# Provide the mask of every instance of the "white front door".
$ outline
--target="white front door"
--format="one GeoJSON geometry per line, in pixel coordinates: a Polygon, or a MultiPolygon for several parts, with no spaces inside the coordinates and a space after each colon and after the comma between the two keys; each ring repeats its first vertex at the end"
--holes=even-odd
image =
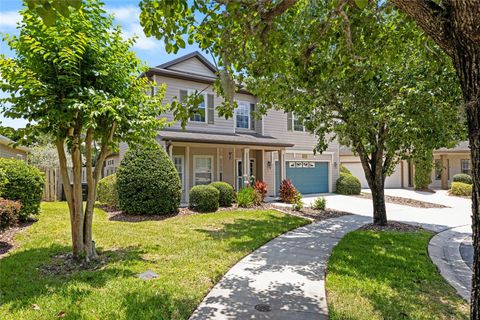
{"type": "MultiPolygon", "coordinates": [[[[237,190],[239,190],[244,186],[243,175],[243,161],[241,160],[237,160],[236,168],[237,178],[236,184],[237,190]]],[[[250,170],[248,178],[250,179],[251,176],[255,176],[255,161],[254,159],[250,159],[250,167],[249,165],[250,170]]]]}

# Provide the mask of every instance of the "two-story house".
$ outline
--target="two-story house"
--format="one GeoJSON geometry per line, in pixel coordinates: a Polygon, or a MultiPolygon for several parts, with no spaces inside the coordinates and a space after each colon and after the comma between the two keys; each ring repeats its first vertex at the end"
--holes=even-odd
{"type": "MultiPolygon", "coordinates": [[[[223,100],[213,92],[213,84],[216,78],[217,68],[198,52],[194,52],[148,70],[147,76],[160,84],[167,83],[165,100],[167,102],[198,92],[205,97],[199,108],[203,110],[189,119],[187,126],[183,130],[178,123],[159,132],[157,141],[164,146],[178,170],[182,183],[184,199],[188,199],[188,191],[193,185],[207,184],[213,181],[226,181],[239,190],[252,175],[257,179],[265,181],[268,185],[269,195],[276,195],[281,181],[286,178],[290,179],[301,193],[306,194],[331,192],[335,190],[335,182],[339,174],[339,145],[333,142],[327,151],[320,155],[314,155],[312,150],[317,140],[314,136],[306,132],[302,122],[297,119],[292,114],[277,110],[270,110],[258,120],[254,115],[257,102],[257,98],[245,90],[238,91],[235,96],[238,106],[232,118],[226,119],[218,114],[216,108],[223,100]]],[[[120,148],[120,159],[122,159],[127,146],[123,144],[120,148]]],[[[173,120],[173,114],[166,114],[167,120],[173,120]]]]}

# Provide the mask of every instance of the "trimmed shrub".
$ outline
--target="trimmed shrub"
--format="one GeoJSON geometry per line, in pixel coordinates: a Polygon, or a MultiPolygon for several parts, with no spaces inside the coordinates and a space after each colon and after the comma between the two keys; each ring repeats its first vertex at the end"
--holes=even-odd
{"type": "Polygon", "coordinates": [[[212,182],[210,185],[214,187],[220,192],[219,199],[219,205],[223,207],[228,207],[232,205],[232,204],[235,200],[235,191],[233,187],[229,184],[225,182],[219,182],[221,181],[217,182],[212,182]]]}
{"type": "Polygon", "coordinates": [[[473,184],[473,181],[471,176],[467,174],[463,174],[463,173],[461,174],[455,174],[453,177],[453,182],[458,182],[468,184],[473,184]]]}
{"type": "Polygon", "coordinates": [[[340,164],[340,174],[345,174],[352,175],[351,171],[346,168],[343,164],[340,164]]]}
{"type": "Polygon", "coordinates": [[[3,198],[20,202],[22,206],[19,216],[20,221],[25,221],[29,215],[39,214],[40,204],[43,195],[44,181],[44,175],[41,171],[34,167],[26,164],[24,161],[15,159],[0,159],[0,170],[4,172],[7,180],[1,193],[3,198]]]}
{"type": "Polygon", "coordinates": [[[250,207],[255,205],[259,205],[261,202],[261,195],[252,187],[246,187],[241,189],[240,189],[237,194],[237,203],[239,207],[245,207],[243,208],[250,207]]]}
{"type": "Polygon", "coordinates": [[[289,203],[294,203],[295,197],[297,196],[298,192],[291,181],[291,180],[287,179],[282,181],[280,186],[279,193],[280,198],[282,202],[289,203]]]}
{"type": "Polygon", "coordinates": [[[10,227],[16,226],[18,223],[21,210],[21,203],[17,201],[2,199],[4,198],[0,198],[0,231],[10,227]]]}
{"type": "Polygon", "coordinates": [[[189,199],[189,204],[190,208],[195,209],[201,212],[212,212],[217,211],[219,207],[220,191],[216,188],[210,185],[198,185],[190,188],[189,199]]]}
{"type": "Polygon", "coordinates": [[[268,191],[266,183],[260,180],[256,180],[255,184],[254,185],[254,189],[258,192],[261,197],[261,201],[263,202],[266,196],[268,191]]]}
{"type": "Polygon", "coordinates": [[[180,179],[174,165],[166,153],[164,149],[157,144],[146,146],[131,146],[118,168],[116,176],[117,182],[118,202],[120,209],[129,214],[166,214],[177,212],[179,207],[182,196],[180,179]]]}
{"type": "Polygon", "coordinates": [[[312,208],[316,210],[325,210],[326,208],[326,199],[323,197],[319,197],[315,199],[312,205],[312,208]]]}
{"type": "Polygon", "coordinates": [[[431,176],[434,161],[433,158],[433,151],[427,151],[429,152],[421,153],[415,157],[414,157],[413,161],[415,168],[414,179],[414,183],[415,189],[420,190],[428,189],[428,186],[432,183],[431,176]]]}
{"type": "Polygon", "coordinates": [[[472,185],[470,184],[459,182],[452,182],[451,187],[451,191],[450,189],[451,194],[458,196],[471,196],[472,194],[472,185]]]}
{"type": "Polygon", "coordinates": [[[118,196],[117,189],[116,174],[112,174],[100,180],[98,184],[97,191],[97,201],[104,205],[115,208],[118,207],[118,196]]]}
{"type": "Polygon", "coordinates": [[[304,206],[303,199],[303,198],[300,192],[297,192],[295,196],[294,197],[293,202],[293,206],[292,208],[297,211],[298,211],[302,210],[304,206]]]}
{"type": "Polygon", "coordinates": [[[352,175],[346,174],[341,174],[336,183],[336,193],[346,195],[357,195],[361,193],[361,184],[359,179],[352,175]]]}

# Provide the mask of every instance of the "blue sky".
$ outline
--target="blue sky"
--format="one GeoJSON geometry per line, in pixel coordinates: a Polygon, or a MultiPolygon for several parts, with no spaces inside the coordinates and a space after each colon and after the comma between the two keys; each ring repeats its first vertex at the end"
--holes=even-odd
{"type": "MultiPolygon", "coordinates": [[[[138,54],[136,55],[150,66],[155,66],[177,57],[199,49],[195,44],[182,49],[176,54],[166,54],[163,42],[153,38],[147,38],[144,34],[139,22],[139,8],[138,6],[139,0],[104,0],[107,12],[114,14],[116,24],[121,25],[126,37],[132,37],[135,33],[138,37],[134,50],[138,54]]],[[[0,33],[6,33],[13,34],[17,33],[16,28],[16,24],[20,18],[18,12],[22,7],[22,0],[0,0],[0,33]]],[[[14,127],[16,128],[24,126],[26,122],[21,119],[9,119],[0,114],[1,125],[14,127]]],[[[4,54],[13,58],[13,54],[5,43],[0,41],[0,54],[4,54]]],[[[0,95],[4,93],[0,92],[0,95]]]]}

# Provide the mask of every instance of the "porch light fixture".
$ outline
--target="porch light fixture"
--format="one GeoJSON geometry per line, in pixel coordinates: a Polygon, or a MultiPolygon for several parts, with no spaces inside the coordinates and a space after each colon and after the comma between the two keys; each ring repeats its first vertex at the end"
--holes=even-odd
{"type": "Polygon", "coordinates": [[[232,158],[232,152],[229,152],[228,155],[229,160],[233,159],[232,158]]]}
{"type": "Polygon", "coordinates": [[[267,167],[270,169],[272,166],[272,162],[271,161],[267,161],[267,167]]]}
{"type": "Polygon", "coordinates": [[[337,168],[338,165],[337,162],[334,162],[334,168],[337,168]]]}

